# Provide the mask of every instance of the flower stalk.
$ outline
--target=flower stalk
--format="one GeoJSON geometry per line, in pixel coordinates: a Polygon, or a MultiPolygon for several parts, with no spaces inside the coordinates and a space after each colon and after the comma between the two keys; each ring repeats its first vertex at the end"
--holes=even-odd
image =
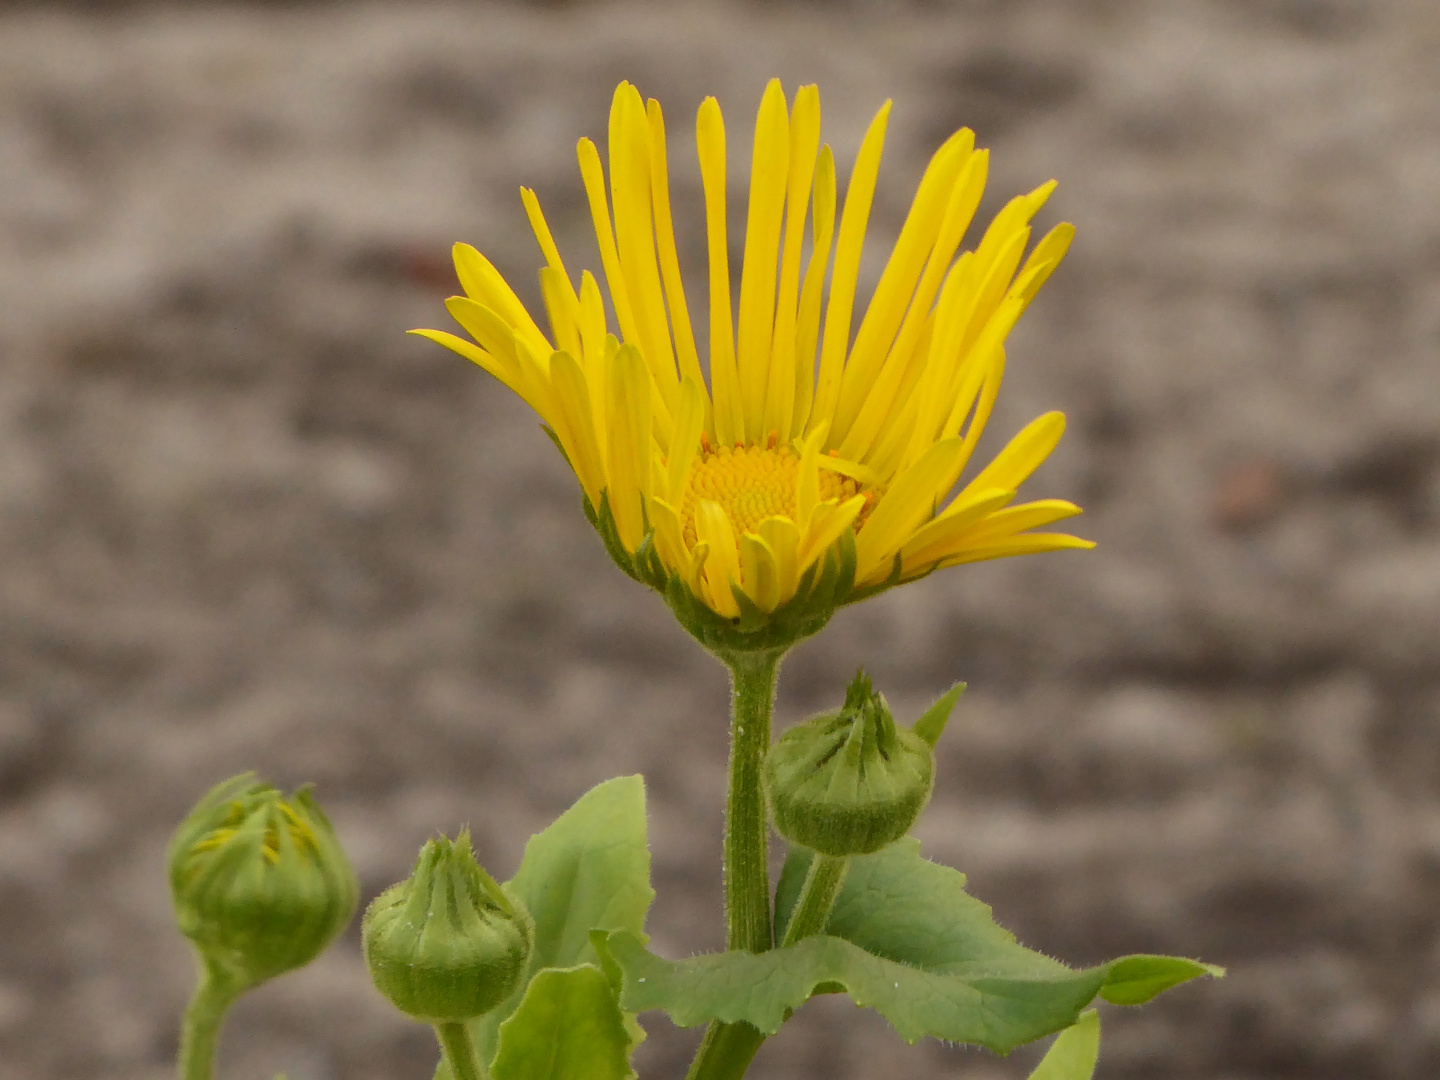
{"type": "Polygon", "coordinates": [[[768,834],[761,780],[761,765],[770,745],[771,716],[781,652],[775,651],[731,654],[725,658],[732,675],[732,724],[724,858],[728,949],[764,952],[773,946],[768,869],[768,834]]]}
{"type": "Polygon", "coordinates": [[[212,1080],[220,1030],[229,1009],[243,990],[212,965],[204,964],[200,979],[184,1014],[179,1055],[179,1075],[182,1080],[212,1080]]]}
{"type": "MultiPolygon", "coordinates": [[[[732,727],[724,850],[726,949],[765,952],[774,946],[768,868],[768,830],[761,778],[762,761],[769,749],[771,720],[777,675],[783,649],[726,653],[721,657],[730,669],[732,684],[732,727]]],[[[686,1080],[731,1080],[743,1076],[765,1036],[750,1024],[714,1022],[708,1027],[686,1080]]]]}
{"type": "Polygon", "coordinates": [[[489,1080],[488,1071],[480,1063],[466,1025],[461,1022],[446,1022],[434,1026],[441,1046],[445,1062],[449,1065],[453,1080],[489,1080]]]}
{"type": "Polygon", "coordinates": [[[799,898],[785,932],[783,946],[791,946],[806,938],[823,932],[845,876],[849,861],[849,857],[837,857],[816,853],[811,863],[799,898]]]}

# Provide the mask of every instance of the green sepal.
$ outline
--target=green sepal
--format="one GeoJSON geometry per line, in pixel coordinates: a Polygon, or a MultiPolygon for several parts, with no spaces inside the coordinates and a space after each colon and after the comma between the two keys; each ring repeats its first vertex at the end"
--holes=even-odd
{"type": "Polygon", "coordinates": [[[543,422],[539,425],[542,431],[552,443],[563,459],[573,472],[575,471],[573,463],[570,458],[557,434],[554,430],[548,423],[543,422]]]}
{"type": "Polygon", "coordinates": [[[759,609],[739,589],[731,589],[742,614],[731,619],[714,612],[702,599],[694,595],[679,575],[672,575],[664,590],[666,602],[681,625],[705,647],[724,660],[736,653],[782,652],[823,629],[853,586],[857,555],[853,532],[848,529],[838,541],[800,576],[795,596],[767,614],[759,609]]]}
{"type": "Polygon", "coordinates": [[[911,730],[934,750],[946,726],[955,705],[966,688],[967,684],[959,681],[933,703],[913,724],[911,730]]]}
{"type": "Polygon", "coordinates": [[[628,1062],[635,1042],[631,1025],[616,1001],[616,992],[609,978],[596,966],[587,964],[566,968],[548,968],[537,973],[530,982],[517,1009],[499,1026],[497,1051],[490,1072],[494,1080],[628,1080],[635,1075],[628,1062]]]}
{"type": "MultiPolygon", "coordinates": [[[[920,858],[916,842],[905,839],[873,855],[853,858],[824,935],[762,954],[734,952],[701,956],[677,963],[654,956],[633,935],[611,934],[607,947],[625,974],[621,1005],[636,1012],[661,1008],[681,1027],[712,1021],[749,1022],[768,1035],[778,1028],[787,1014],[815,993],[841,988],[858,1004],[879,1010],[908,1042],[927,1036],[982,1045],[1000,1053],[1072,1025],[1096,996],[1137,1005],[1166,989],[1201,975],[1222,975],[1224,970],[1190,960],[1165,957],[1130,957],[1078,971],[1022,946],[993,921],[989,907],[963,892],[963,874],[920,858]]],[[[783,933],[812,853],[793,848],[777,895],[777,933],[783,933]]]]}
{"type": "Polygon", "coordinates": [[[795,596],[770,613],[763,612],[739,589],[732,590],[741,614],[733,618],[722,616],[692,592],[679,574],[670,572],[659,557],[647,519],[645,537],[635,552],[630,554],[621,541],[609,506],[608,493],[603,493],[598,507],[582,492],[582,501],[586,518],[596,530],[613,562],[628,576],[660,592],[680,624],[705,647],[723,659],[735,653],[782,652],[823,629],[837,608],[848,601],[854,590],[856,555],[854,532],[848,529],[833,546],[801,575],[795,596]]]}
{"type": "MultiPolygon", "coordinates": [[[[468,1024],[480,1061],[489,1062],[495,1054],[498,1028],[519,1006],[529,981],[541,970],[597,963],[598,958],[590,939],[591,930],[628,931],[643,940],[645,918],[654,895],[649,879],[650,868],[643,778],[633,775],[605,781],[590,790],[544,830],[529,839],[517,873],[503,888],[525,905],[534,923],[534,944],[521,987],[493,1011],[468,1024]]],[[[436,1078],[449,1074],[443,1067],[436,1078]]]]}
{"type": "Polygon", "coordinates": [[[374,984],[405,1015],[432,1024],[464,1022],[486,1013],[519,989],[533,941],[533,923],[521,902],[506,894],[474,858],[467,829],[453,842],[442,836],[431,840],[423,848],[410,878],[384,891],[367,909],[362,926],[363,952],[374,984]]]}
{"type": "MultiPolygon", "coordinates": [[[[621,540],[613,514],[609,505],[608,492],[602,492],[600,506],[596,508],[587,494],[582,492],[582,505],[585,516],[600,537],[607,553],[618,567],[632,579],[663,591],[663,578],[657,583],[651,572],[653,568],[649,559],[643,558],[638,559],[629,553],[621,540]]],[[[647,542],[650,535],[647,529],[647,542]]]]}
{"type": "Polygon", "coordinates": [[[1094,1009],[1083,1012],[1075,1024],[1061,1032],[1036,1068],[1031,1073],[1028,1080],[1091,1080],[1098,1058],[1100,1038],[1099,1014],[1094,1009]]]}
{"type": "Polygon", "coordinates": [[[882,695],[875,692],[863,669],[849,686],[843,707],[837,712],[820,714],[787,730],[764,757],[762,776],[775,830],[792,842],[838,858],[874,853],[904,835],[914,823],[929,798],[935,778],[932,746],[912,731],[897,726],[882,695]]]}
{"type": "Polygon", "coordinates": [[[843,602],[846,606],[870,599],[899,585],[921,580],[935,572],[939,565],[938,561],[923,571],[904,575],[901,555],[897,552],[890,571],[885,580],[877,584],[856,588],[849,592],[843,602]]]}

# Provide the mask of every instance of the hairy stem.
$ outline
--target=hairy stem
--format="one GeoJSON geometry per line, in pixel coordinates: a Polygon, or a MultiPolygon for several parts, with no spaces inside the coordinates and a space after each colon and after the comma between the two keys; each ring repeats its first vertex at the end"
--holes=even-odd
{"type": "Polygon", "coordinates": [[[732,728],[724,855],[727,933],[727,949],[763,952],[773,947],[768,870],[768,831],[760,777],[762,760],[769,748],[771,715],[780,656],[777,652],[738,653],[729,658],[732,679],[732,728]]]}
{"type": "Polygon", "coordinates": [[[445,1061],[449,1065],[451,1076],[456,1080],[488,1080],[488,1072],[479,1062],[466,1023],[442,1023],[434,1025],[445,1061]]]}
{"type": "MultiPolygon", "coordinates": [[[[773,947],[768,866],[768,830],[760,777],[762,760],[769,748],[771,716],[781,651],[759,651],[729,654],[723,658],[730,668],[732,681],[732,732],[724,848],[726,931],[727,949],[763,952],[773,947]]],[[[687,1076],[687,1080],[736,1080],[743,1076],[765,1036],[749,1023],[710,1024],[687,1076]]]]}
{"type": "Polygon", "coordinates": [[[753,1026],[745,1022],[729,1023],[711,1022],[687,1075],[687,1080],[736,1080],[744,1075],[766,1036],[753,1026]]]}
{"type": "Polygon", "coordinates": [[[240,992],[232,981],[207,964],[202,969],[200,980],[184,1014],[179,1053],[179,1074],[182,1080],[212,1080],[220,1030],[228,1009],[238,997],[240,992]]]}
{"type": "Polygon", "coordinates": [[[813,858],[800,895],[785,934],[783,945],[792,945],[810,936],[823,932],[848,867],[848,859],[816,853],[813,858]]]}

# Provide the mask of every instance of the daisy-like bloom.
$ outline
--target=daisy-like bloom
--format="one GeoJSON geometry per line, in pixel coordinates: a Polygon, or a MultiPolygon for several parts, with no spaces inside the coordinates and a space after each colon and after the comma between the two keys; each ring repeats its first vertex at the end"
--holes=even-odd
{"type": "Polygon", "coordinates": [[[594,142],[582,138],[577,152],[619,335],[609,334],[601,286],[588,270],[576,281],[566,268],[532,190],[521,189],[524,205],[546,263],[539,276],[551,334],[544,333],[489,261],[468,244],[455,246],[455,265],[466,296],[450,298],[447,309],[474,342],[438,330],[416,331],[467,357],[505,383],[537,411],[581,482],[588,514],[623,570],[664,592],[682,622],[710,645],[782,644],[819,629],[835,607],[955,564],[1093,544],[1068,534],[1031,531],[1080,512],[1061,499],[1014,504],[1018,488],[1056,446],[1065,424],[1058,411],[1039,416],[952,496],[990,416],[1004,373],[1006,335],[1067,251],[1074,227],[1058,224],[1025,255],[1032,219],[1054,189],[1053,181],[1014,199],[997,214],[974,249],[959,253],[986,182],[988,158],[968,128],[956,132],[933,154],[873,296],[855,328],[856,284],[890,108],[888,101],[871,121],[840,207],[832,149],[821,145],[819,90],[803,86],[789,103],[775,79],[762,96],[754,140],[737,318],[732,303],[726,211],[726,145],[721,109],[712,97],[700,105],[696,132],[709,238],[708,363],[703,365],[680,275],[671,215],[665,129],[660,105],[622,82],[610,113],[608,179],[594,142]]]}

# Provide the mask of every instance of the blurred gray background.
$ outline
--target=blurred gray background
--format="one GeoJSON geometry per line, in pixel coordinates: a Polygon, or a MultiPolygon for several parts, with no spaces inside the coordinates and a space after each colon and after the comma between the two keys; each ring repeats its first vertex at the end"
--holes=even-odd
{"type": "MultiPolygon", "coordinates": [[[[666,106],[681,238],[693,266],[702,252],[692,118],[704,94],[720,95],[731,133],[733,214],[742,212],[750,127],[765,79],[818,83],[843,178],[867,121],[886,96],[896,103],[864,273],[873,282],[931,148],[964,123],[995,151],[986,210],[1054,175],[1062,184],[1040,222],[1075,221],[1079,241],[1012,339],[1010,374],[986,449],[1048,407],[1068,412],[1071,432],[1028,490],[1082,502],[1096,550],[956,569],[844,612],[784,668],[778,724],[835,702],[862,661],[905,719],[957,678],[971,683],[943,746],[939,787],[918,833],[1026,943],[1077,964],[1132,950],[1197,955],[1231,967],[1228,980],[1189,985],[1143,1011],[1104,1009],[1103,1078],[1431,1078],[1440,1074],[1440,387],[1440,23],[1433,0],[983,0],[948,3],[613,3],[0,4],[0,1080],[165,1078],[193,972],[168,912],[163,855],[169,830],[205,787],[247,767],[287,785],[314,779],[370,895],[404,875],[425,836],[468,822],[496,875],[512,873],[525,838],[600,779],[641,771],[649,784],[655,863],[654,948],[673,956],[719,946],[724,673],[677,629],[659,601],[614,570],[579,512],[577,486],[523,404],[478,370],[404,330],[446,324],[450,241],[475,242],[532,301],[539,263],[516,189],[537,187],[572,269],[598,266],[572,148],[582,134],[602,138],[613,85],[627,78],[666,106]]],[[[299,1080],[429,1080],[431,1035],[392,1013],[367,984],[353,929],[322,961],[247,998],[226,1030],[222,1076],[299,1080]]],[[[1023,1077],[1036,1057],[902,1044],[876,1016],[831,997],[808,1005],[757,1060],[758,1078],[1023,1077]]],[[[650,1015],[645,1075],[680,1076],[695,1036],[650,1015]]]]}

